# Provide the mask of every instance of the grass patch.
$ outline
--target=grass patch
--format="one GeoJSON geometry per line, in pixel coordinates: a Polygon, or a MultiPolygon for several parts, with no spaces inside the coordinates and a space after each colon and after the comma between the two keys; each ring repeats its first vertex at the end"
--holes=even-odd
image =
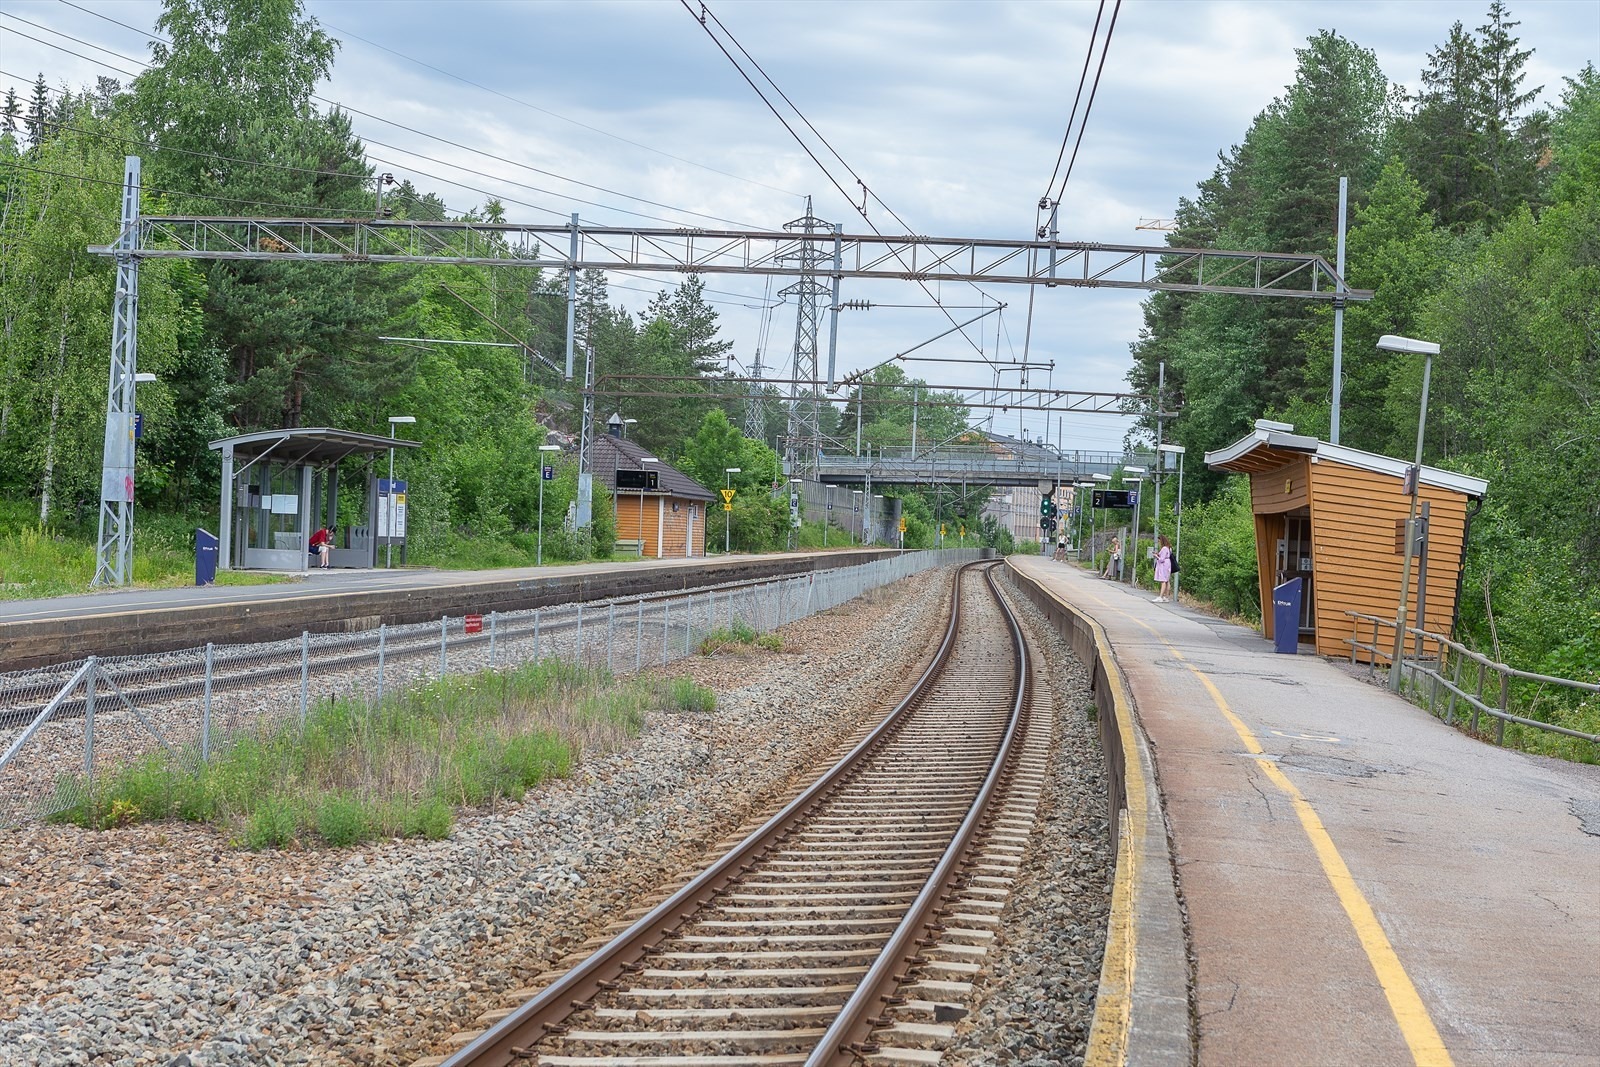
{"type": "Polygon", "coordinates": [[[724,650],[752,647],[778,652],[783,646],[782,636],[774,632],[760,634],[743,620],[735,620],[730,626],[719,628],[708,633],[698,646],[700,655],[712,655],[724,650]]]}
{"type": "MultiPolygon", "coordinates": [[[[4,501],[0,503],[0,599],[28,599],[87,593],[96,570],[95,529],[53,524],[41,527],[37,522],[37,509],[24,502],[4,501]]],[[[214,525],[215,520],[190,522],[190,517],[153,512],[139,517],[134,530],[132,586],[150,588],[166,588],[192,585],[194,578],[194,526],[214,525]]],[[[218,573],[217,583],[224,586],[270,584],[292,580],[289,576],[232,571],[218,573]]]]}
{"type": "Polygon", "coordinates": [[[551,660],[512,671],[444,679],[373,705],[352,701],[328,702],[312,708],[304,728],[293,722],[275,730],[236,736],[206,765],[192,757],[150,756],[90,783],[81,777],[65,779],[57,786],[63,803],[53,820],[101,829],[168,818],[227,825],[237,843],[250,849],[349,845],[389,837],[440,839],[449,835],[456,809],[520,800],[539,784],[570,775],[583,753],[609,751],[638,735],[651,709],[710,710],[716,701],[712,692],[685,679],[634,678],[619,684],[608,673],[551,660]]]}

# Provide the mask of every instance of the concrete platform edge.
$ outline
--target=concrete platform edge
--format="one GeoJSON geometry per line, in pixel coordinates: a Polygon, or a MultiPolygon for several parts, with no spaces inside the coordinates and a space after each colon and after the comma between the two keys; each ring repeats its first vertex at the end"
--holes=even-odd
{"type": "Polygon", "coordinates": [[[1100,984],[1085,1062],[1088,1067],[1121,1067],[1126,1064],[1188,1066],[1196,1062],[1197,1042],[1191,1009],[1188,940],[1178,899],[1165,818],[1149,745],[1138,721],[1130,687],[1117,664],[1106,633],[1098,623],[1008,564],[1013,584],[1049,618],[1091,672],[1107,776],[1107,803],[1117,837],[1117,863],[1100,984]]]}

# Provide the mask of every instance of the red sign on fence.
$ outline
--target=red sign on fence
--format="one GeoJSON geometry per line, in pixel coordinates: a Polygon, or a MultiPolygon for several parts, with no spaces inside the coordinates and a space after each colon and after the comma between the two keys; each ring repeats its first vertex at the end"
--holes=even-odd
{"type": "Polygon", "coordinates": [[[464,616],[464,631],[468,634],[480,633],[483,628],[483,616],[480,614],[468,614],[464,616]]]}

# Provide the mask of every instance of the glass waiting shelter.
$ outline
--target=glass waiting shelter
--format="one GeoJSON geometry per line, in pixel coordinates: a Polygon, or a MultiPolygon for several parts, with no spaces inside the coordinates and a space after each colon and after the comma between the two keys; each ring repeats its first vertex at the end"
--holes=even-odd
{"type": "MultiPolygon", "coordinates": [[[[320,526],[336,527],[339,512],[340,462],[353,457],[370,459],[395,448],[416,448],[418,442],[331,428],[298,428],[262,431],[210,442],[209,448],[223,453],[219,568],[305,571],[311,566],[308,544],[311,534],[320,526]]],[[[405,483],[379,478],[371,462],[367,463],[364,520],[338,529],[330,556],[331,566],[363,568],[376,566],[380,547],[399,546],[404,560],[405,483]]]]}

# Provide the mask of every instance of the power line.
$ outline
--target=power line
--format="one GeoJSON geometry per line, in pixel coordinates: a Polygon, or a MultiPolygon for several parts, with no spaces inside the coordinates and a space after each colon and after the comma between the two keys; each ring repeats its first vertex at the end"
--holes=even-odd
{"type": "Polygon", "coordinates": [[[1042,199],[1048,200],[1061,167],[1076,119],[1079,104],[1092,60],[1098,35],[1098,29],[1104,13],[1105,0],[1100,0],[1096,17],[1086,51],[1077,89],[1052,173],[1046,184],[1045,191],[1042,199]]]}
{"type": "Polygon", "coordinates": [[[789,196],[801,196],[796,193],[663,151],[568,117],[468,79],[328,23],[323,22],[329,29],[400,58],[522,106],[579,127],[688,165],[789,196]]]}
{"type": "MultiPolygon", "coordinates": [[[[196,198],[210,201],[259,207],[283,209],[288,211],[325,212],[330,208],[305,205],[287,205],[261,201],[150,187],[141,187],[141,193],[196,198]]],[[[120,189],[124,186],[122,181],[97,178],[87,175],[63,172],[38,167],[28,166],[19,162],[8,165],[21,171],[108,186],[120,189]]],[[[339,215],[332,218],[343,218],[339,215]]]]}
{"type": "MultiPolygon", "coordinates": [[[[685,215],[702,218],[740,228],[756,229],[760,227],[650,200],[548,171],[397,122],[317,94],[312,94],[312,99],[340,109],[473,154],[581,186],[685,215]]],[[[371,139],[365,138],[375,144],[496,181],[557,197],[576,203],[675,225],[679,220],[662,218],[618,206],[589,201],[560,192],[536,187],[371,139]]],[[[413,170],[416,174],[509,202],[558,215],[571,213],[505,197],[423,171],[409,165],[379,160],[390,166],[398,166],[413,170]]],[[[150,64],[59,31],[48,30],[56,35],[149,69],[150,64]]],[[[38,38],[20,34],[48,47],[52,47],[131,77],[138,75],[38,38]]],[[[63,4],[135,32],[143,32],[127,24],[65,0],[60,0],[63,4]]],[[[149,37],[170,45],[169,41],[150,32],[149,37]]]]}
{"type": "MultiPolygon", "coordinates": [[[[838,181],[778,110],[771,101],[717,37],[705,21],[708,16],[772,86],[801,120],[808,126],[862,187],[865,193],[870,193],[868,187],[790,100],[711,11],[703,0],[701,4],[702,15],[696,16],[688,0],[680,0],[680,4],[697,20],[710,38],[800,146],[851,206],[855,207],[853,200],[838,181]]],[[[924,281],[918,280],[917,284],[936,307],[943,309],[943,305],[924,281]]],[[[871,230],[880,237],[884,235],[866,213],[864,204],[856,209],[871,230]]],[[[961,329],[961,335],[981,356],[984,349],[961,329]]],[[[908,234],[912,231],[902,219],[884,204],[884,206],[908,234]]],[[[956,319],[945,309],[944,315],[954,325],[956,319]]],[[[904,263],[902,254],[896,250],[895,257],[904,263]]],[[[969,283],[982,294],[983,290],[974,283],[969,283]]]]}
{"type": "Polygon", "coordinates": [[[1104,43],[1101,50],[1100,60],[1085,108],[1083,117],[1079,124],[1078,135],[1066,171],[1063,175],[1055,199],[1060,200],[1073,169],[1098,89],[1108,53],[1117,18],[1120,11],[1121,0],[1117,0],[1114,7],[1104,43]]]}

